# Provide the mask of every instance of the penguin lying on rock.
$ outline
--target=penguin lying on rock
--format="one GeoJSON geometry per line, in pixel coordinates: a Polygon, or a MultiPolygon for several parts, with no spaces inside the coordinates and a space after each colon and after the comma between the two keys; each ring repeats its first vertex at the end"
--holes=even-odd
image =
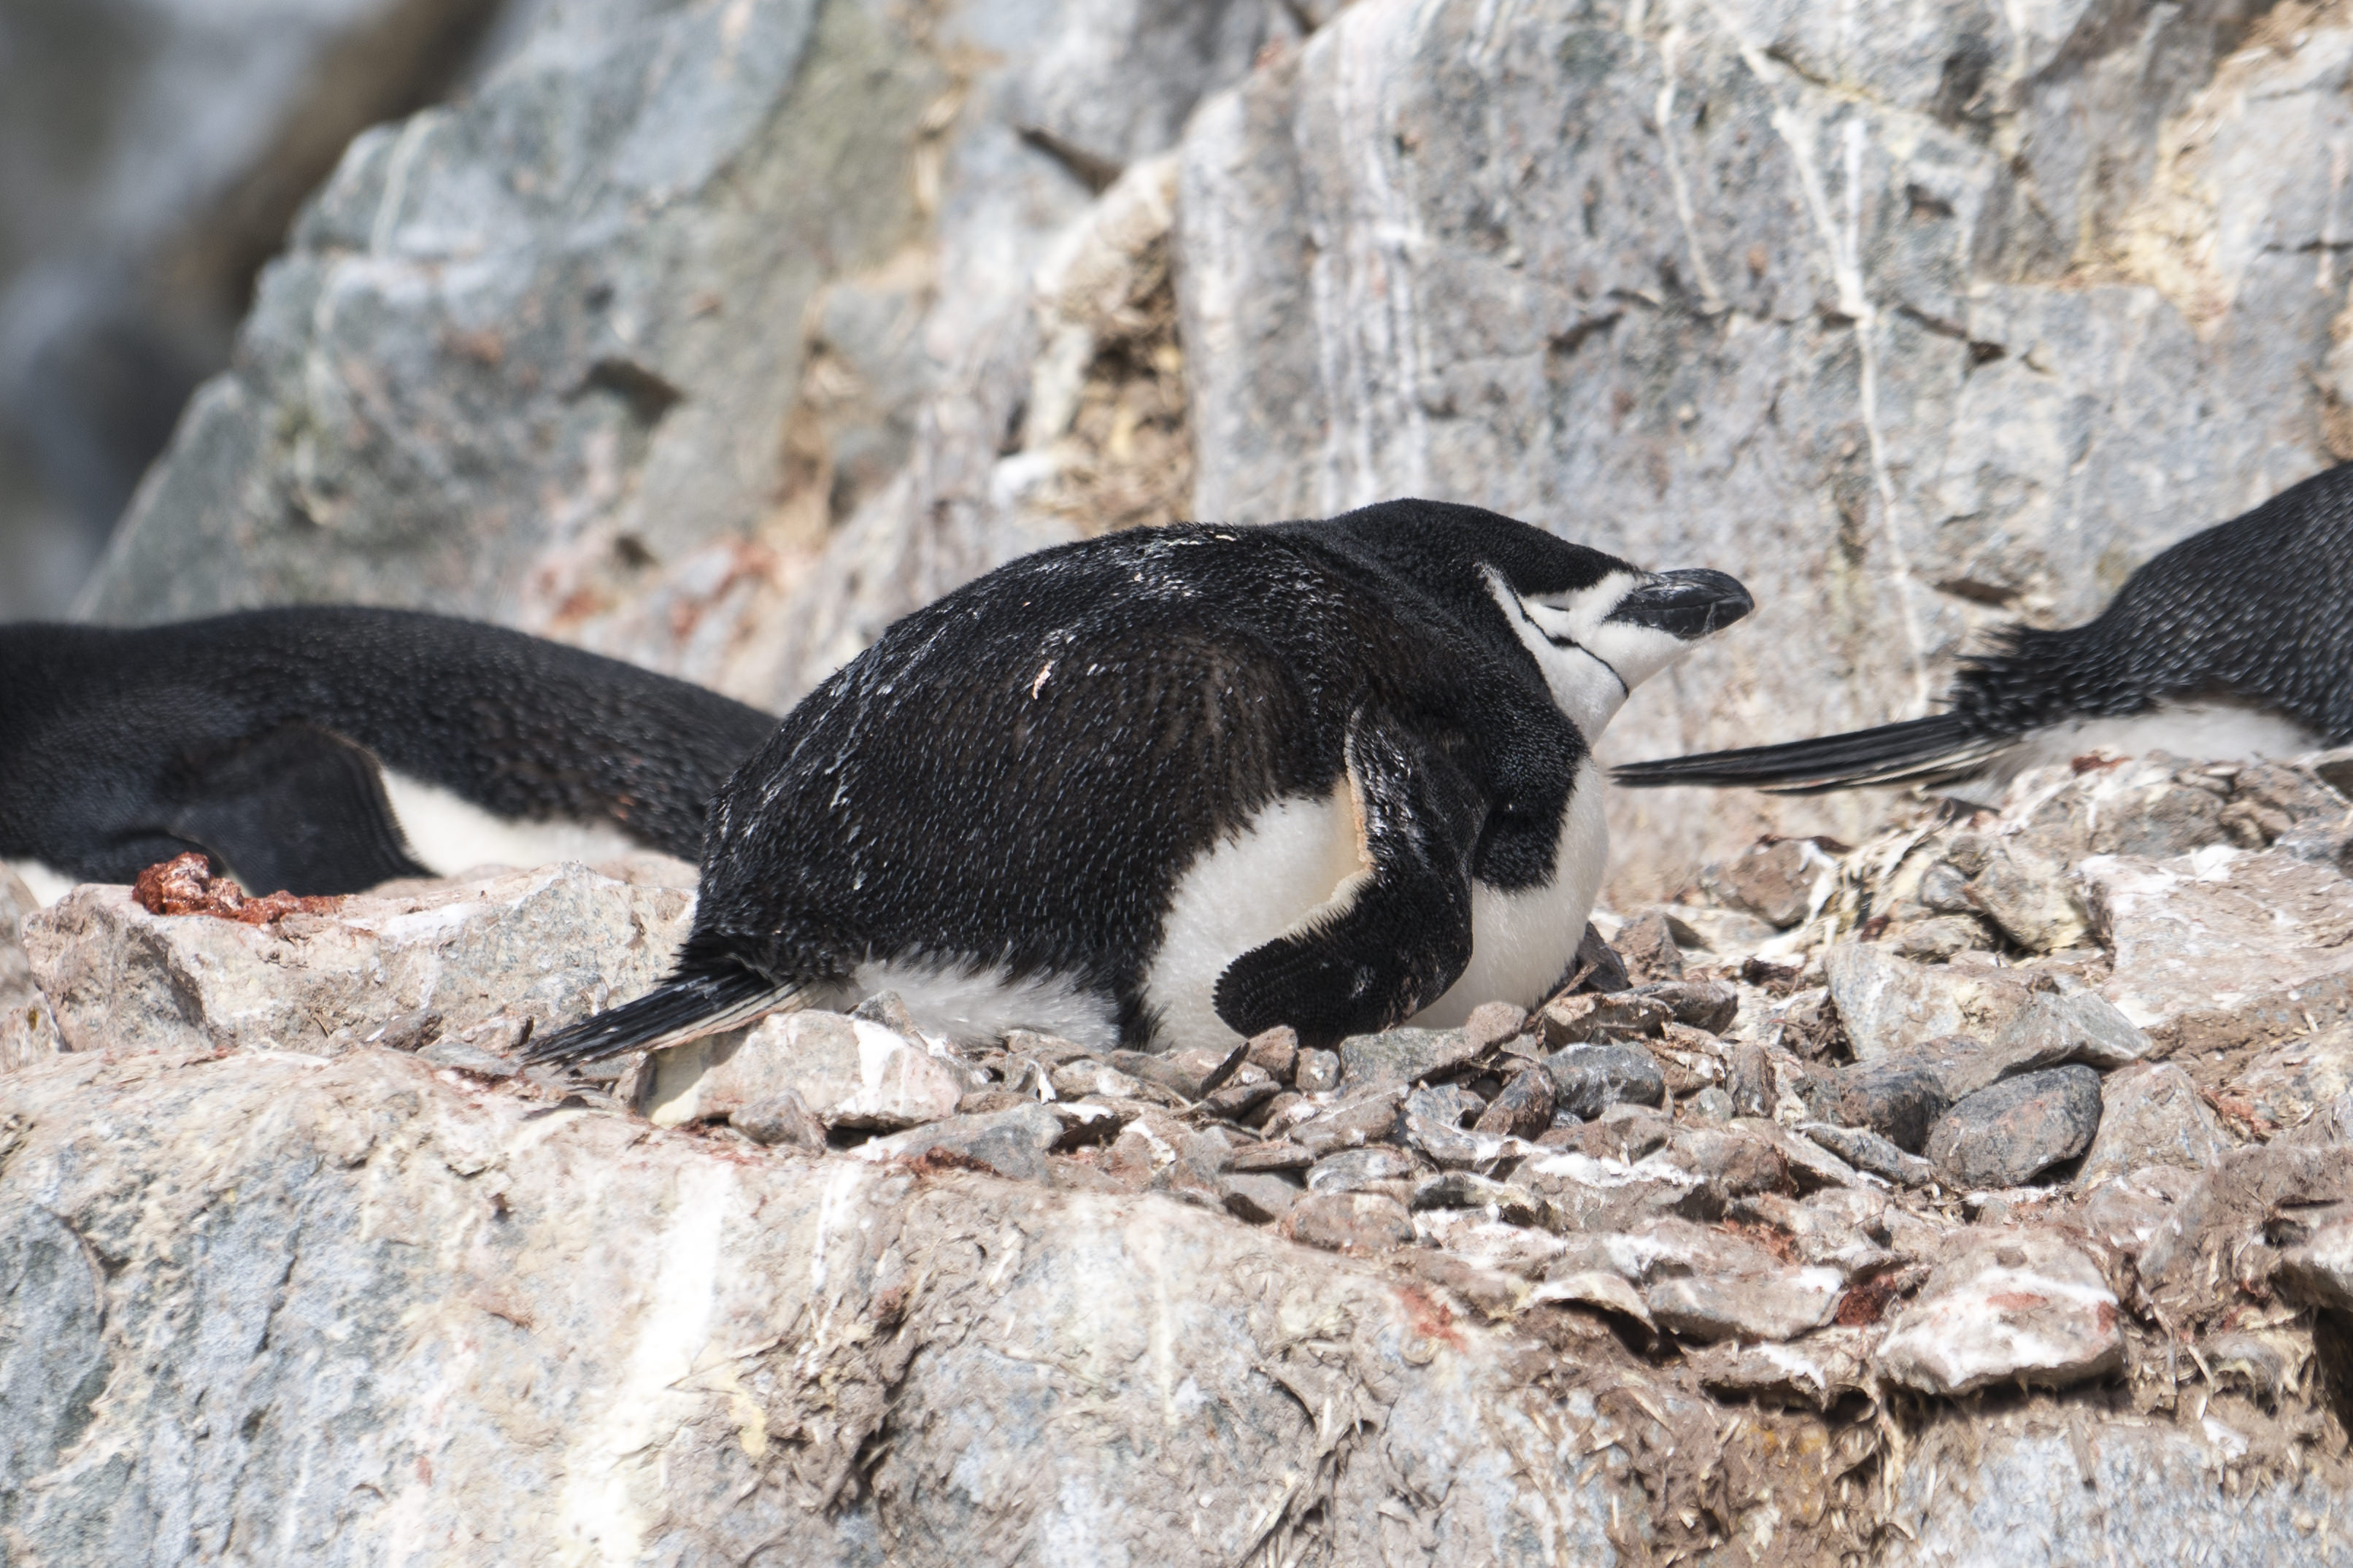
{"type": "Polygon", "coordinates": [[[255,892],[344,893],[399,877],[454,873],[479,863],[603,858],[647,847],[691,859],[700,853],[705,808],[719,785],[776,728],[774,717],[691,685],[571,647],[477,623],[406,611],[321,606],[264,610],[132,630],[30,623],[0,626],[0,853],[47,900],[76,880],[131,882],[144,867],[200,848],[255,892]]]}
{"type": "Polygon", "coordinates": [[[889,988],[926,1028],[966,1039],[1037,1027],[1097,1048],[1220,1043],[1288,1023],[1311,1045],[1404,1022],[1451,1025],[1490,997],[1536,1003],[1570,966],[1603,872],[1607,838],[1590,744],[1636,685],[1752,607],[1739,583],[1713,570],[1652,574],[1497,514],[1459,505],[1401,500],[1324,521],[1252,527],[1192,525],[1113,534],[1018,559],[908,616],[806,699],[714,801],[694,924],[671,978],[649,994],[545,1037],[533,1058],[572,1062],[717,1033],[782,1007],[837,1005],[889,988]]]}
{"type": "Polygon", "coordinates": [[[1973,798],[2027,768],[2105,748],[2131,755],[2154,748],[2204,759],[2281,756],[2353,740],[2353,465],[2343,465],[2303,481],[2241,516],[2201,531],[2161,552],[2133,574],[2098,617],[2076,627],[2049,631],[2013,626],[1998,633],[1996,651],[1967,659],[1937,714],[1826,737],[1620,765],[1612,775],[1624,785],[1748,785],[1795,795],[1901,783],[1966,784],[1973,798]]]}

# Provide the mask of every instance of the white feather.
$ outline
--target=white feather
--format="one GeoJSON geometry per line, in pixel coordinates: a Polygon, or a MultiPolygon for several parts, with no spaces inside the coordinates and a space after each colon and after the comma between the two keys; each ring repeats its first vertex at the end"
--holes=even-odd
{"type": "Polygon", "coordinates": [[[0,861],[0,865],[22,880],[40,906],[46,908],[58,901],[76,885],[74,879],[39,861],[28,858],[0,861]]]}
{"type": "MultiPolygon", "coordinates": [[[[1228,1045],[1237,1037],[1214,1010],[1215,983],[1236,957],[1281,936],[1305,929],[1346,906],[1368,878],[1346,784],[1325,796],[1288,798],[1266,807],[1248,826],[1197,858],[1179,879],[1145,986],[1145,1002],[1159,1013],[1161,1046],[1228,1045]]],[[[1472,890],[1473,954],[1463,973],[1445,994],[1409,1022],[1424,1028],[1457,1026],[1481,1002],[1501,998],[1527,1005],[1542,1000],[1573,959],[1605,868],[1608,837],[1598,769],[1588,760],[1565,810],[1556,840],[1555,878],[1540,887],[1508,892],[1474,881],[1472,890]]]]}
{"type": "Polygon", "coordinates": [[[563,861],[598,862],[637,854],[644,847],[615,825],[505,820],[443,787],[386,769],[382,773],[387,798],[413,858],[438,877],[454,877],[476,868],[494,865],[525,868],[563,861]]]}
{"type": "Polygon", "coordinates": [[[1556,839],[1553,880],[1536,887],[1507,892],[1481,882],[1472,883],[1473,954],[1462,975],[1440,998],[1410,1020],[1420,1027],[1451,1027],[1461,1024],[1474,1006],[1490,1000],[1505,1000],[1531,1007],[1546,999],[1573,962],[1606,868],[1609,837],[1601,796],[1602,776],[1588,756],[1565,810],[1556,839]]]}
{"type": "Polygon", "coordinates": [[[1083,988],[1069,976],[1047,974],[1014,980],[1003,968],[970,961],[902,959],[864,964],[855,971],[840,1006],[885,990],[897,993],[919,1025],[927,1032],[960,1041],[989,1042],[1018,1027],[1059,1036],[1092,1050],[1108,1051],[1120,1045],[1115,1003],[1108,994],[1083,988]]]}
{"type": "Polygon", "coordinates": [[[2118,756],[2138,756],[2158,750],[2191,761],[2246,761],[2293,756],[2323,747],[2325,738],[2277,712],[2243,704],[2209,701],[2160,705],[2148,712],[2124,718],[2072,721],[2031,733],[2023,749],[2031,757],[2024,767],[2065,761],[2102,750],[2118,756]]]}
{"type": "Polygon", "coordinates": [[[2138,757],[2157,751],[2196,763],[2290,758],[2326,746],[2326,738],[2275,711],[2228,700],[2161,703],[2145,713],[2119,718],[2075,719],[2031,731],[1994,755],[1983,771],[1936,789],[1936,794],[1974,805],[1999,806],[2010,781],[2030,769],[2065,763],[2077,757],[2104,752],[2115,757],[2138,757]]]}
{"type": "Polygon", "coordinates": [[[1247,826],[1198,856],[1180,875],[1163,925],[1162,941],[1145,979],[1145,1001],[1160,1015],[1159,1043],[1169,1047],[1229,1043],[1236,1036],[1214,1010],[1215,983],[1234,958],[1298,928],[1318,913],[1331,912],[1369,869],[1363,858],[1350,791],[1345,781],[1324,797],[1288,797],[1265,806],[1247,826]]]}

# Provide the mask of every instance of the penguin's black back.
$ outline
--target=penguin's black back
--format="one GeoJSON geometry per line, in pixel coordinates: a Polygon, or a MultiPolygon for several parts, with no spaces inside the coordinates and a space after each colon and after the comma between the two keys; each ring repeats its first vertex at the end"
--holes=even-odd
{"type": "MultiPolygon", "coordinates": [[[[1466,508],[1393,502],[1344,519],[1251,528],[1187,526],[1112,536],[1042,552],[995,572],[895,624],[877,644],[806,698],[715,801],[695,925],[680,966],[688,977],[741,963],[781,983],[836,982],[874,957],[998,964],[1013,977],[1053,972],[1117,996],[1123,1034],[1148,1037],[1139,987],[1176,880],[1192,858],[1279,797],[1322,795],[1340,783],[1351,716],[1375,710],[1430,739],[1495,804],[1476,850],[1475,874],[1502,887],[1529,886],[1551,876],[1556,824],[1587,749],[1461,552],[1431,551],[1427,570],[1413,569],[1413,540],[1466,527],[1495,528],[1504,545],[1574,552],[1525,525],[1466,508]]],[[[1623,563],[1577,551],[1588,581],[1623,563]]]]}
{"type": "Polygon", "coordinates": [[[251,611],[186,623],[124,629],[37,624],[0,626],[0,856],[33,858],[87,879],[125,880],[163,855],[203,847],[237,863],[275,855],[284,841],[240,854],[196,836],[190,823],[218,824],[220,832],[314,841],[316,850],[293,856],[313,883],[295,892],[353,891],[403,858],[383,805],[370,760],[448,790],[504,819],[610,821],[648,846],[691,859],[700,853],[705,805],[719,784],[775,728],[773,717],[691,685],[553,642],[473,622],[400,610],[315,606],[251,611]],[[338,858],[355,863],[347,876],[332,871],[338,858]]]}
{"type": "Polygon", "coordinates": [[[2353,737],[2353,465],[2341,465],[2297,484],[2239,517],[2197,533],[2156,556],[2133,574],[2099,616],[2083,626],[2055,632],[2012,627],[1998,651],[1973,660],[1956,683],[1952,709],[1986,732],[2013,733],[2070,716],[2116,717],[2139,713],[2164,700],[2221,697],[2258,702],[2336,742],[2353,737]]]}
{"type": "Polygon", "coordinates": [[[1994,650],[1968,658],[1947,694],[1947,711],[1872,729],[1809,740],[1624,765],[1613,776],[1629,785],[1700,784],[1777,787],[1799,793],[1965,775],[2027,731],[2068,720],[2130,717],[2167,701],[2221,699],[2263,707],[2290,718],[2332,744],[2353,740],[2353,463],[2316,474],[2242,515],[2182,540],[2137,570],[2097,617],[2059,631],[2011,626],[1996,633],[1994,650]]]}

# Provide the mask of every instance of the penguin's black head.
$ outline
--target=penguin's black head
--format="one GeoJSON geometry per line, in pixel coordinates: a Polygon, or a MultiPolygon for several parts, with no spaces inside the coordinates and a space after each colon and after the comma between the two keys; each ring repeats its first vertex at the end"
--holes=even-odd
{"type": "Polygon", "coordinates": [[[1721,571],[1693,569],[1654,573],[1498,513],[1454,503],[1399,500],[1369,507],[1332,521],[1360,548],[1471,617],[1484,619],[1498,612],[1540,668],[1556,703],[1591,740],[1606,726],[1632,688],[1680,659],[1701,639],[1739,620],[1754,606],[1739,582],[1721,571]]]}

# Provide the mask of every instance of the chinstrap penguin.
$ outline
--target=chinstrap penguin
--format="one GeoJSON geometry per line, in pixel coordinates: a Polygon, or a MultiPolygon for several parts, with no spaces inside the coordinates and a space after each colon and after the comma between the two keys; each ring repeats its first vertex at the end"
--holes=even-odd
{"type": "Polygon", "coordinates": [[[1328,520],[1250,527],[1190,525],[1113,534],[1018,559],[906,617],[806,699],[714,800],[694,925],[670,979],[649,994],[544,1038],[535,1060],[581,1060],[718,1032],[783,1006],[839,1006],[879,989],[898,991],[924,1027],[967,1039],[1029,1026],[1098,1047],[1221,1042],[1288,1023],[1310,1044],[1401,1023],[1451,1024],[1490,997],[1537,1002],[1569,967],[1603,872],[1607,837],[1590,744],[1636,685],[1752,607],[1739,584],[1715,571],[1654,573],[1470,506],[1399,500],[1328,520]]]}
{"type": "Polygon", "coordinates": [[[1872,784],[1930,784],[1980,796],[2026,768],[2105,749],[2126,755],[2155,748],[2201,758],[2280,756],[2353,740],[2353,464],[2309,478],[2241,516],[2205,530],[2160,552],[2135,572],[2094,620],[2057,631],[2012,626],[1996,633],[1994,651],[1967,658],[1936,714],[1810,740],[1623,764],[1612,775],[1626,785],[1756,786],[1788,794],[1811,794],[1872,784]]]}
{"type": "Polygon", "coordinates": [[[478,623],[407,611],[317,606],[254,611],[138,629],[26,623],[0,626],[0,858],[17,864],[45,900],[73,881],[131,882],[144,867],[195,848],[255,892],[344,893],[398,877],[456,873],[478,863],[601,858],[649,847],[690,859],[700,856],[705,808],[719,784],[774,731],[775,717],[689,684],[575,648],[478,623]]]}

